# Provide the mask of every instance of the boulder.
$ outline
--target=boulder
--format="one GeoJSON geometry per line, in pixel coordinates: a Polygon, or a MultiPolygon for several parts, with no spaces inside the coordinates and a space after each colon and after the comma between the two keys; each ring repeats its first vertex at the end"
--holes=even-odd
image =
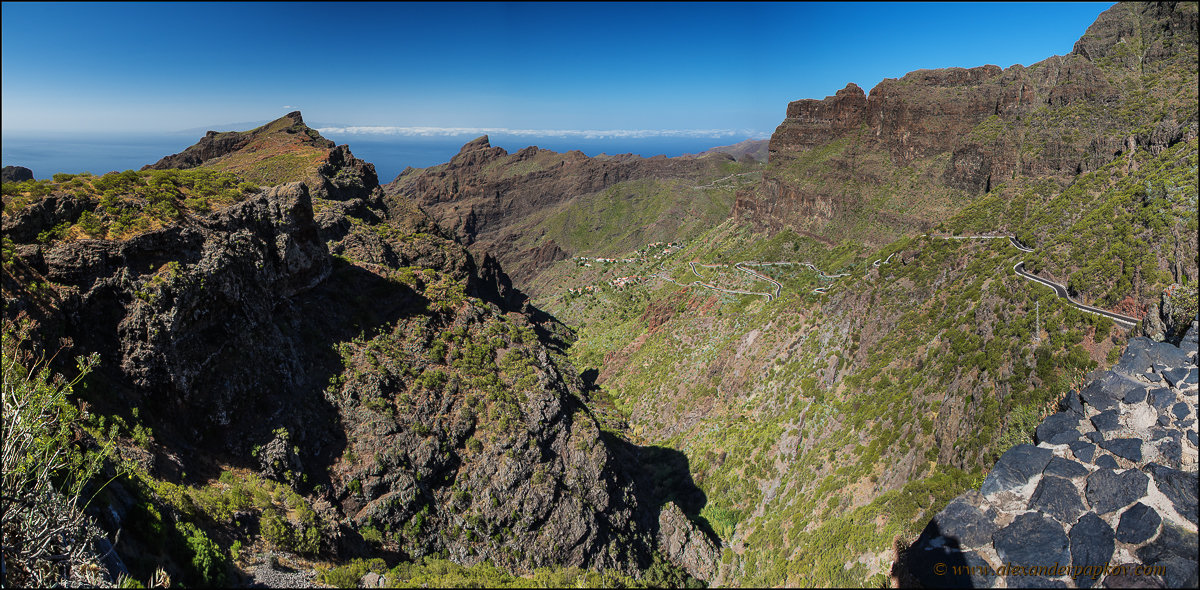
{"type": "Polygon", "coordinates": [[[1087,462],[1091,462],[1094,456],[1097,447],[1093,444],[1085,441],[1077,441],[1069,444],[1069,445],[1075,457],[1081,461],[1087,462]]]}
{"type": "Polygon", "coordinates": [[[1080,422],[1080,416],[1067,412],[1059,412],[1046,418],[1037,427],[1035,431],[1035,441],[1040,442],[1044,441],[1053,444],[1064,444],[1076,440],[1081,436],[1077,429],[1080,422]]]}
{"type": "Polygon", "coordinates": [[[989,542],[993,534],[998,528],[995,523],[997,515],[994,509],[984,513],[975,504],[983,500],[978,494],[969,492],[949,503],[946,508],[933,517],[931,524],[932,530],[936,530],[938,535],[945,537],[947,546],[965,548],[978,547],[989,542]]]}
{"type": "Polygon", "coordinates": [[[1095,428],[1101,432],[1107,432],[1115,430],[1120,427],[1120,415],[1118,411],[1114,410],[1106,410],[1094,416],[1090,420],[1095,428]]]}
{"type": "Polygon", "coordinates": [[[1175,394],[1169,389],[1164,387],[1151,390],[1148,397],[1149,401],[1155,408],[1164,409],[1170,406],[1176,399],[1175,394]]]}

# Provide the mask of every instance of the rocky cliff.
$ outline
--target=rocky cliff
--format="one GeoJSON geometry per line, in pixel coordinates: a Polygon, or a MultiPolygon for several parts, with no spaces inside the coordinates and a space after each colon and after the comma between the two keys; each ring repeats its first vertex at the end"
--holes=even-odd
{"type": "Polygon", "coordinates": [[[29,168],[21,166],[4,166],[0,174],[0,178],[4,183],[13,182],[21,182],[35,179],[32,172],[29,168]]]}
{"type": "Polygon", "coordinates": [[[1043,420],[1036,430],[1036,445],[1019,444],[1002,455],[979,488],[958,497],[932,519],[918,540],[901,557],[892,572],[904,583],[938,587],[996,587],[1002,578],[1008,587],[1196,587],[1197,569],[1197,325],[1194,321],[1179,346],[1135,337],[1117,364],[1062,400],[1059,411],[1043,420]]]}
{"type": "MultiPolygon", "coordinates": [[[[676,510],[660,517],[661,498],[639,472],[640,448],[603,433],[588,409],[585,387],[564,355],[566,327],[527,304],[492,258],[477,259],[404,197],[385,198],[371,167],[323,139],[293,114],[246,134],[210,134],[197,145],[142,172],[65,180],[46,197],[5,195],[5,317],[36,319],[43,347],[67,341],[63,356],[99,352],[102,377],[88,398],[94,412],[128,417],[131,406],[156,436],[142,462],[148,476],[179,484],[187,472],[193,482],[215,477],[220,466],[247,469],[297,489],[315,508],[326,533],[305,547],[334,555],[372,554],[360,531],[384,531],[375,546],[405,560],[440,554],[466,564],[486,560],[514,571],[552,565],[610,569],[636,576],[650,566],[661,546],[669,559],[701,576],[712,569],[711,541],[676,510]],[[301,179],[261,190],[243,182],[243,193],[219,192],[202,201],[198,191],[232,174],[267,173],[281,154],[298,154],[310,167],[289,169],[301,179]],[[153,196],[169,182],[179,197],[153,196]],[[106,221],[116,210],[134,221],[106,221]]],[[[130,497],[137,485],[117,482],[113,496],[130,497]]]]}
{"type": "Polygon", "coordinates": [[[734,215],[768,227],[792,227],[824,236],[835,235],[838,218],[863,214],[862,204],[883,199],[902,214],[879,220],[886,236],[929,226],[964,197],[986,193],[999,184],[1021,178],[1052,178],[1062,186],[1079,173],[1097,169],[1121,154],[1141,148],[1155,152],[1197,136],[1196,81],[1197,14],[1194,3],[1119,3],[1100,16],[1067,56],[1054,56],[1030,66],[956,68],[914,71],[898,79],[885,79],[867,94],[853,83],[824,100],[806,99],[792,102],[770,142],[770,168],[760,187],[739,193],[734,215]],[[844,191],[847,182],[860,182],[858,190],[844,191]]]}
{"type": "MultiPolygon", "coordinates": [[[[697,158],[640,157],[630,154],[590,157],[576,150],[562,154],[531,146],[510,154],[502,148],[492,147],[486,135],[469,142],[446,164],[403,173],[384,188],[387,194],[413,200],[464,243],[477,250],[490,252],[511,272],[519,284],[526,284],[533,275],[553,262],[578,254],[579,249],[562,236],[545,236],[562,222],[546,224],[546,218],[564,211],[586,209],[589,201],[599,200],[604,190],[641,180],[659,185],[701,185],[700,179],[715,178],[734,162],[726,153],[697,158]]],[[[649,219],[639,231],[652,232],[651,225],[682,224],[676,216],[665,215],[663,220],[649,219]]],[[[565,233],[600,230],[600,220],[589,220],[587,228],[570,226],[565,233]]],[[[649,235],[632,248],[663,237],[649,235]]],[[[604,203],[600,208],[615,208],[629,205],[604,203]]],[[[627,218],[619,223],[628,230],[632,226],[627,218]]],[[[649,209],[663,208],[661,204],[647,204],[649,209]]]]}

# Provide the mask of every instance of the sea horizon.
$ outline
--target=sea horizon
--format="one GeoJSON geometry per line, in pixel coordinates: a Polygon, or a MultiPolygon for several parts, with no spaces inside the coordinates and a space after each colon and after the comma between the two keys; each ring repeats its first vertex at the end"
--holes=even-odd
{"type": "MultiPolygon", "coordinates": [[[[103,174],[112,171],[137,170],[166,156],[181,152],[198,141],[204,135],[178,132],[150,133],[71,133],[65,132],[23,133],[5,133],[0,141],[0,160],[4,166],[21,166],[31,169],[36,179],[47,179],[56,173],[82,173],[103,174]]],[[[729,145],[758,137],[748,136],[698,137],[690,136],[611,137],[541,136],[525,134],[489,133],[490,144],[512,153],[530,145],[562,153],[577,149],[589,157],[630,153],[646,157],[661,155],[668,157],[699,153],[714,147],[729,145]]],[[[466,143],[479,136],[473,134],[425,136],[379,135],[325,132],[324,136],[340,145],[347,143],[355,156],[374,165],[381,185],[390,182],[407,167],[422,168],[447,162],[466,143]]]]}

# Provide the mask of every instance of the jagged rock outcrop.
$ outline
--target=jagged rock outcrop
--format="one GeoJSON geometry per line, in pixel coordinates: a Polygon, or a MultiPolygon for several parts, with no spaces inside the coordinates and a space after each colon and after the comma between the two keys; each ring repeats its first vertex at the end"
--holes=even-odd
{"type": "MultiPolygon", "coordinates": [[[[32,243],[41,228],[74,223],[96,199],[54,193],[5,218],[5,232],[16,241],[16,260],[4,267],[6,318],[22,312],[41,322],[43,339],[69,338],[68,356],[99,351],[105,392],[89,402],[98,413],[137,406],[162,449],[143,458],[146,468],[163,477],[202,473],[216,463],[246,467],[304,492],[333,529],[320,543],[326,551],[353,553],[358,530],[384,531],[385,547],[406,559],[442,554],[467,565],[486,559],[514,571],[552,565],[615,569],[635,576],[650,565],[659,546],[659,503],[639,477],[635,446],[603,434],[585,404],[584,385],[564,355],[568,329],[529,305],[493,257],[478,258],[443,233],[410,199],[383,196],[372,166],[354,158],[346,147],[329,147],[297,118],[268,124],[251,142],[295,146],[294,136],[310,137],[316,177],[274,186],[204,214],[191,213],[123,240],[61,239],[32,243]]],[[[668,557],[695,571],[705,536],[686,517],[670,520],[668,537],[687,545],[668,557]]],[[[209,145],[173,161],[238,172],[249,152],[209,145]]],[[[473,166],[489,157],[485,141],[459,155],[458,165],[473,166]]],[[[551,246],[544,256],[562,256],[551,246]]]]}
{"type": "Polygon", "coordinates": [[[0,181],[5,183],[12,182],[21,182],[35,179],[32,172],[29,168],[18,166],[4,166],[0,173],[0,181]]]}
{"type": "MultiPolygon", "coordinates": [[[[884,79],[866,95],[853,82],[824,100],[805,99],[792,102],[770,141],[770,167],[759,189],[739,192],[733,215],[771,228],[790,227],[811,231],[814,216],[821,220],[862,214],[862,193],[908,191],[905,203],[919,203],[931,193],[978,195],[1017,177],[1049,177],[1063,184],[1080,173],[1093,170],[1132,150],[1146,149],[1156,153],[1197,134],[1196,77],[1197,16],[1194,3],[1119,3],[1102,14],[1066,56],[1054,56],[1030,66],[954,68],[914,71],[898,79],[884,79]],[[842,191],[848,182],[858,182],[868,190],[842,191]],[[1150,110],[1143,105],[1149,95],[1162,106],[1150,110]],[[910,174],[898,175],[895,168],[910,170],[910,174]]],[[[922,228],[940,217],[918,214],[913,218],[881,219],[882,224],[902,231],[922,228]]]]}
{"type": "Polygon", "coordinates": [[[681,509],[671,501],[660,511],[659,522],[658,542],[668,557],[680,564],[693,576],[702,580],[710,580],[716,572],[720,557],[719,548],[704,534],[693,525],[681,509]]]}
{"type": "Polygon", "coordinates": [[[322,138],[305,125],[300,111],[294,111],[266,125],[247,132],[224,132],[210,131],[196,144],[177,154],[166,156],[155,163],[144,166],[141,170],[160,169],[186,169],[201,166],[207,161],[221,157],[245,148],[256,138],[280,131],[297,137],[301,141],[311,143],[314,147],[331,148],[335,147],[334,142],[322,138]]]}
{"type": "Polygon", "coordinates": [[[641,179],[690,179],[716,173],[722,164],[733,161],[727,154],[682,158],[644,158],[630,154],[589,158],[579,151],[559,153],[530,146],[511,154],[502,148],[492,146],[486,135],[466,143],[448,163],[416,171],[406,171],[385,187],[386,194],[413,200],[441,225],[464,243],[494,256],[519,280],[525,279],[549,263],[575,254],[565,250],[562,244],[536,246],[532,249],[519,247],[517,237],[529,228],[522,226],[532,215],[545,213],[583,196],[596,193],[623,182],[641,179]]]}
{"type": "Polygon", "coordinates": [[[1036,430],[1037,445],[1021,444],[1004,453],[979,488],[958,497],[932,519],[920,537],[896,564],[893,572],[903,583],[940,587],[996,587],[1002,579],[1010,587],[1127,587],[1195,587],[1197,583],[1197,325],[1195,321],[1179,346],[1134,337],[1115,368],[1095,376],[1077,395],[1074,391],[1060,403],[1060,411],[1044,420],[1036,430]]]}

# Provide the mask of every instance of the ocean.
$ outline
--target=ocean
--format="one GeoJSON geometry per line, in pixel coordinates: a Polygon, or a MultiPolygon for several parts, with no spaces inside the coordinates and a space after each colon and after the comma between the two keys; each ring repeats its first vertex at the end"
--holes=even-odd
{"type": "MultiPolygon", "coordinates": [[[[2,164],[23,166],[32,170],[35,178],[48,178],[59,172],[77,173],[86,171],[101,174],[111,171],[136,170],[165,156],[179,152],[198,141],[201,135],[145,134],[45,134],[37,136],[5,134],[0,142],[2,164]]],[[[348,143],[355,156],[375,165],[381,184],[389,183],[406,167],[422,168],[446,162],[473,136],[431,137],[341,135],[326,132],[325,137],[340,144],[348,143]]],[[[733,144],[746,138],[739,137],[669,137],[581,139],[576,138],[490,135],[491,144],[513,152],[530,145],[561,152],[577,149],[588,155],[632,153],[646,157],[661,155],[671,157],[703,151],[712,147],[733,144]]]]}

